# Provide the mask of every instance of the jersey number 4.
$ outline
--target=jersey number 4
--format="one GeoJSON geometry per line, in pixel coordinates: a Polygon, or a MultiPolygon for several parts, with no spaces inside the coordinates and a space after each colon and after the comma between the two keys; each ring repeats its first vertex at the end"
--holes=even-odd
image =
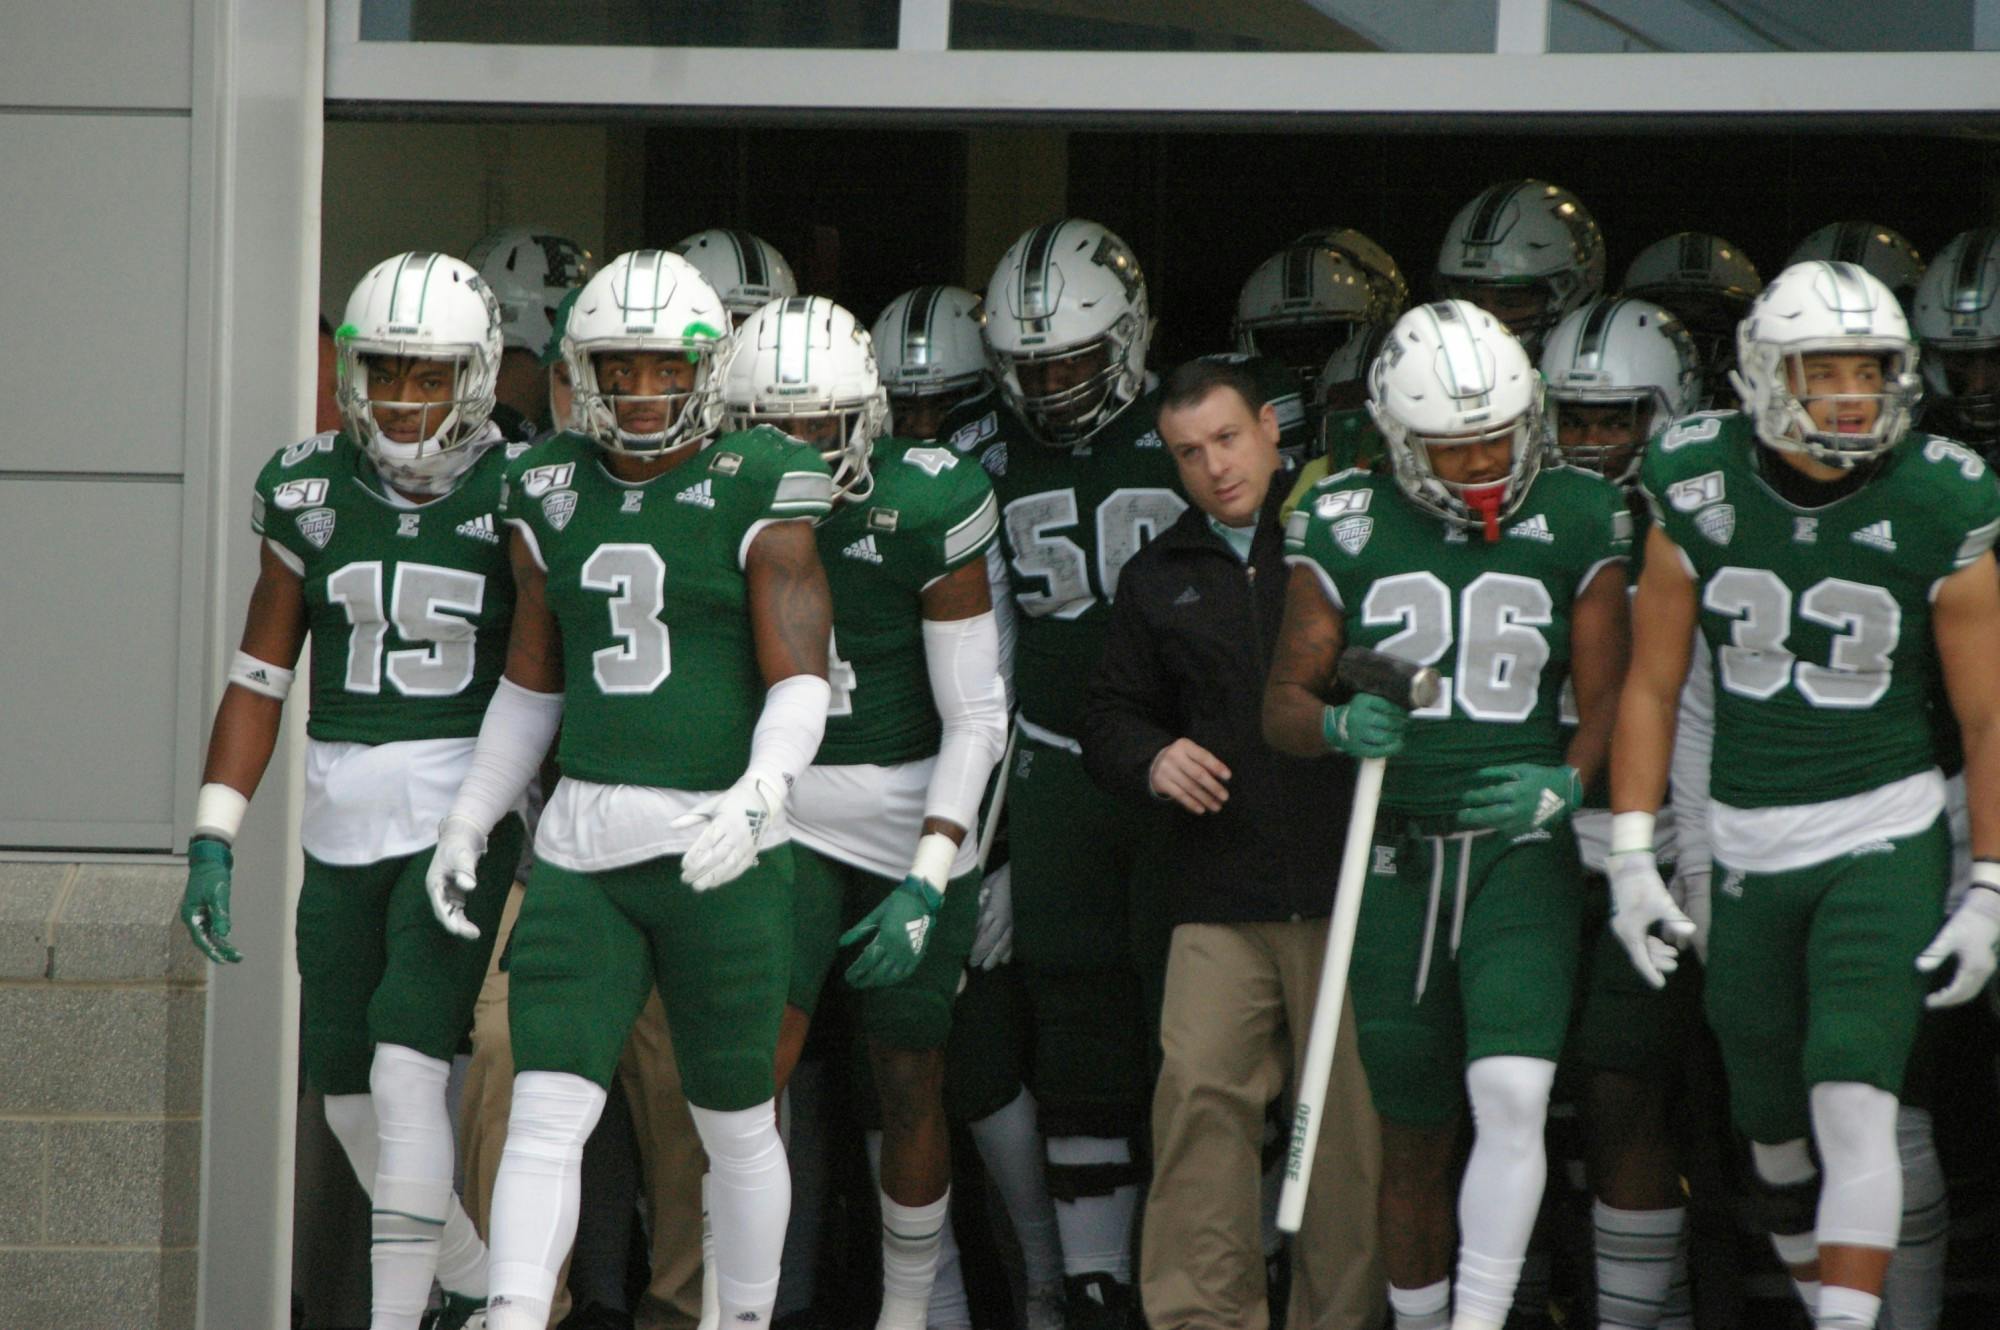
{"type": "Polygon", "coordinates": [[[1449,719],[1455,704],[1470,719],[1492,722],[1520,722],[1529,718],[1538,702],[1541,677],[1552,653],[1542,629],[1553,623],[1553,600],[1546,586],[1535,578],[1487,572],[1472,580],[1458,597],[1455,616],[1450,587],[1429,571],[1384,577],[1371,585],[1362,603],[1361,622],[1368,627],[1402,626],[1375,645],[1378,650],[1422,666],[1436,665],[1456,643],[1457,652],[1449,688],[1433,705],[1412,711],[1418,718],[1449,719]]]}
{"type": "Polygon", "coordinates": [[[482,608],[486,577],[464,570],[405,561],[396,565],[385,617],[383,597],[383,563],[376,560],[347,564],[326,579],[327,599],[341,606],[350,625],[345,687],[348,692],[373,695],[381,693],[384,675],[399,694],[417,697],[455,696],[471,682],[475,664],[475,622],[482,608]],[[426,643],[415,648],[384,652],[387,633],[392,624],[404,641],[426,643]]]}

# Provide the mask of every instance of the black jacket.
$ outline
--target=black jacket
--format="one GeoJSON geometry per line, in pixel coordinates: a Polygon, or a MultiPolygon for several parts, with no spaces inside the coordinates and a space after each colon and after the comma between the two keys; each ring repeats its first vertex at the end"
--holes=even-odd
{"type": "Polygon", "coordinates": [[[1122,569],[1105,645],[1089,689],[1083,739],[1085,765],[1098,785],[1119,796],[1152,800],[1148,772],[1159,750],[1185,736],[1214,753],[1230,769],[1229,798],[1220,812],[1196,816],[1167,803],[1168,860],[1174,865],[1166,906],[1174,923],[1278,921],[1329,914],[1352,792],[1353,764],[1339,754],[1306,761],[1276,753],[1261,736],[1261,701],[1283,611],[1288,574],[1277,515],[1291,476],[1275,475],[1246,566],[1209,526],[1205,513],[1193,506],[1122,569]]]}

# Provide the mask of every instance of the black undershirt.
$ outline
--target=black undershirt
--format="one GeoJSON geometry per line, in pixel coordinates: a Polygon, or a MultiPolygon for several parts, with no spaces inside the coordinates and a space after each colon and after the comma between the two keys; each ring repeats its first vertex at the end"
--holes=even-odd
{"type": "Polygon", "coordinates": [[[1879,459],[1860,464],[1833,480],[1822,481],[1807,475],[1768,447],[1757,449],[1757,463],[1762,477],[1781,498],[1796,507],[1812,509],[1823,507],[1844,498],[1860,489],[1873,478],[1880,466],[1879,459]]]}

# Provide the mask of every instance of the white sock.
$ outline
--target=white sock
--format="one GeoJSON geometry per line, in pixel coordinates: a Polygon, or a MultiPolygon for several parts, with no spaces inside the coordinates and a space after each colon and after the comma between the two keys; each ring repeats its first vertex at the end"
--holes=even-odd
{"type": "Polygon", "coordinates": [[[415,1330],[428,1302],[438,1260],[441,1235],[452,1196],[453,1140],[444,1099],[450,1064],[399,1045],[383,1044],[376,1047],[371,1068],[371,1091],[377,1124],[378,1160],[371,1210],[372,1330],[415,1330]]]}
{"type": "Polygon", "coordinates": [[[1055,1209],[1047,1189],[1044,1170],[1046,1151],[1037,1122],[1037,1105],[1025,1086],[1007,1106],[968,1125],[987,1175],[1000,1196],[1022,1253],[1026,1283],[1031,1287],[1048,1285],[1059,1281],[1064,1273],[1062,1244],[1059,1238],[1055,1209]]]}
{"type": "Polygon", "coordinates": [[[1949,1211],[1941,1163],[1936,1152],[1931,1115],[1925,1110],[1901,1106],[1897,1116],[1897,1143],[1903,1178],[1903,1203],[1898,1247],[1889,1267],[1882,1295],[1883,1309],[1878,1324],[1898,1330],[1936,1330],[1942,1309],[1949,1211]]]}
{"type": "Polygon", "coordinates": [[[1822,1283],[1817,1280],[1803,1280],[1793,1277],[1791,1281],[1796,1293],[1809,1315],[1816,1316],[1819,1308],[1822,1295],[1822,1283]]]}
{"type": "MultiPolygon", "coordinates": [[[[933,1330],[970,1330],[972,1317],[949,1208],[949,1190],[940,1203],[945,1206],[939,1229],[939,1240],[934,1273],[928,1296],[927,1310],[920,1319],[911,1323],[933,1330]]],[[[877,1187],[884,1223],[884,1325],[887,1325],[890,1263],[889,1257],[888,1208],[892,1203],[885,1194],[880,1194],[883,1131],[871,1128],[863,1135],[872,1178],[877,1187]]]]}
{"type": "Polygon", "coordinates": [[[1837,1285],[1825,1285],[1821,1291],[1815,1324],[1817,1330],[1874,1330],[1881,1303],[1877,1296],[1859,1290],[1837,1285]]]}
{"type": "Polygon", "coordinates": [[[1663,1320],[1663,1311],[1685,1228],[1685,1208],[1635,1211],[1612,1207],[1598,1199],[1593,1207],[1600,1330],[1657,1330],[1663,1320]]]}
{"type": "Polygon", "coordinates": [[[1456,1284],[1457,1306],[1454,1330],[1484,1330],[1502,1325],[1510,1309],[1546,1181],[1544,1126],[1555,1065],[1544,1059],[1504,1056],[1480,1058],[1467,1068],[1466,1079],[1475,1127],[1474,1142],[1460,1190],[1458,1211],[1461,1240],[1456,1284]]]}
{"type": "Polygon", "coordinates": [[[732,1330],[751,1330],[769,1324],[775,1302],[791,1194],[790,1176],[771,1101],[731,1112],[689,1106],[710,1163],[709,1203],[716,1248],[716,1288],[721,1322],[732,1330]]]}
{"type": "MultiPolygon", "coordinates": [[[[447,1290],[474,1298],[484,1298],[487,1291],[487,1249],[455,1194],[450,1199],[437,1260],[437,1279],[447,1290]]],[[[366,1193],[372,1198],[375,1177],[379,1169],[379,1147],[374,1102],[371,1094],[324,1096],[323,1101],[326,1120],[366,1193]]]]}
{"type": "Polygon", "coordinates": [[[1413,1290],[1389,1286],[1389,1298],[1394,1317],[1394,1330],[1447,1330],[1451,1287],[1449,1279],[1413,1290]]]}
{"type": "Polygon", "coordinates": [[[715,1237],[710,1212],[711,1178],[704,1172],[701,1182],[701,1203],[702,1207],[701,1236],[702,1275],[701,1310],[696,1330],[720,1330],[720,1309],[716,1281],[715,1237]]]}
{"type": "MultiPolygon", "coordinates": [[[[1055,1211],[1066,1276],[1103,1272],[1122,1285],[1131,1284],[1131,1242],[1139,1190],[1135,1183],[1116,1186],[1109,1193],[1056,1202],[1055,1211]]],[[[1131,1165],[1131,1143],[1123,1137],[1067,1136],[1047,1138],[1047,1156],[1050,1166],[1131,1165]]]]}
{"type": "Polygon", "coordinates": [[[924,1330],[929,1323],[930,1297],[939,1262],[943,1231],[948,1223],[949,1194],[924,1206],[905,1206],[878,1192],[882,1222],[883,1298],[875,1330],[924,1330]]]}
{"type": "Polygon", "coordinates": [[[573,1241],[578,1214],[582,1151],[607,1099],[602,1087],[571,1073],[524,1071],[516,1074],[508,1129],[491,1201],[488,1330],[541,1330],[547,1321],[560,1269],[573,1241]]]}
{"type": "Polygon", "coordinates": [[[1659,1330],[1694,1330],[1691,1286],[1688,1271],[1688,1249],[1687,1236],[1684,1232],[1676,1250],[1672,1265],[1668,1292],[1659,1323],[1659,1330]]]}

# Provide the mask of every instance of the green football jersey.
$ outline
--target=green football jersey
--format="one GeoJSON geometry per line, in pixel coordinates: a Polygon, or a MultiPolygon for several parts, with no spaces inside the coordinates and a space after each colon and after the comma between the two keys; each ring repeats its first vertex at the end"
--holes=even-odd
{"type": "Polygon", "coordinates": [[[1413,711],[1405,748],[1386,766],[1383,806],[1421,816],[1453,814],[1485,765],[1521,762],[1559,764],[1564,754],[1559,697],[1570,670],[1572,601],[1602,566],[1627,558],[1632,522],[1618,489],[1594,474],[1562,466],[1542,470],[1494,543],[1427,513],[1408,500],[1390,476],[1355,470],[1321,480],[1287,523],[1287,561],[1311,567],[1342,615],[1346,642],[1436,668],[1445,679],[1443,694],[1433,706],[1413,711]]]}
{"type": "Polygon", "coordinates": [[[828,670],[833,692],[825,734],[815,761],[820,764],[890,764],[930,757],[939,750],[940,724],[931,693],[921,627],[921,595],[926,586],[970,562],[982,561],[998,530],[998,507],[986,474],[976,461],[946,448],[885,437],[874,444],[871,460],[874,487],[866,500],[842,502],[815,530],[833,601],[833,657],[828,670]]]}
{"type": "Polygon", "coordinates": [[[1816,803],[1867,791],[1934,766],[1938,758],[1926,705],[1940,673],[1931,628],[1931,597],[1937,582],[1990,550],[2000,529],[2000,486],[1979,456],[1957,443],[1912,431],[1883,461],[1865,485],[1834,502],[1808,510],[1785,501],[1764,479],[1750,420],[1738,412],[1711,412],[1682,419],[1645,457],[1640,481],[1657,522],[1690,562],[1698,588],[1700,628],[1716,667],[1716,722],[1711,781],[1714,799],[1739,809],[1816,803]]]}
{"type": "MultiPolygon", "coordinates": [[[[1628,562],[1628,585],[1635,590],[1643,568],[1646,538],[1651,522],[1643,497],[1635,490],[1623,496],[1632,520],[1633,537],[1628,562]]],[[[1566,750],[1581,723],[1576,703],[1573,680],[1566,678],[1560,698],[1559,716],[1562,728],[1561,737],[1566,750]]],[[[1610,773],[1607,761],[1585,791],[1581,808],[1588,810],[1607,810],[1610,806],[1610,773]]]]}
{"type": "Polygon", "coordinates": [[[1037,441],[1008,406],[991,400],[977,413],[956,409],[939,430],[954,451],[974,454],[989,474],[1000,506],[1002,545],[1018,615],[1014,682],[1022,716],[1028,722],[1073,740],[1081,734],[1085,686],[1096,665],[1121,569],[1149,540],[1169,526],[1185,508],[1176,467],[1157,430],[1157,390],[1141,396],[1077,447],[1053,447],[1037,441]]]}
{"type": "Polygon", "coordinates": [[[754,532],[766,522],[823,517],[830,507],[831,477],[818,452],[769,427],[725,435],[693,458],[644,483],[626,483],[610,475],[594,442],[565,432],[536,445],[510,465],[501,496],[501,517],[525,534],[547,576],[545,597],[562,635],[566,701],[559,757],[563,772],[578,779],[682,790],[724,789],[742,775],[765,691],[754,648],[745,564],[754,532]]]}
{"type": "Polygon", "coordinates": [[[327,432],[282,450],[261,470],[253,496],[252,529],[268,541],[303,582],[312,650],[309,735],[316,740],[367,744],[475,736],[504,664],[516,591],[496,512],[507,448],[491,444],[451,492],[419,506],[392,497],[365,453],[342,433],[327,432]]]}

